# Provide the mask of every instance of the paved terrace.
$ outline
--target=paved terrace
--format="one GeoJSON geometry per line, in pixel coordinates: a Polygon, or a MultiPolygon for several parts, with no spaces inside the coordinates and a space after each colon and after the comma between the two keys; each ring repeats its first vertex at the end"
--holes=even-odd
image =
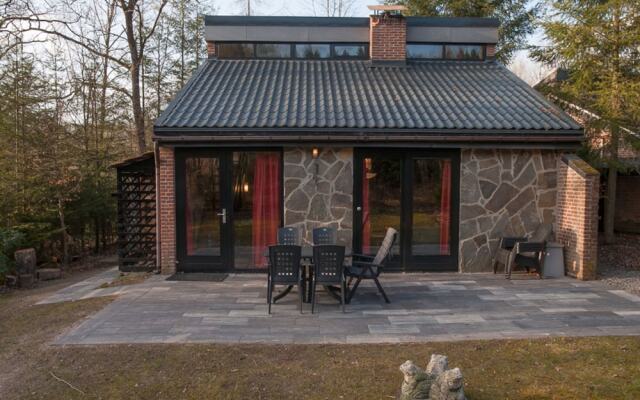
{"type": "Polygon", "coordinates": [[[334,299],[323,293],[316,314],[311,315],[309,305],[305,304],[303,316],[297,309],[297,295],[295,290],[275,305],[270,316],[266,312],[266,275],[231,275],[223,282],[168,282],[161,276],[155,276],[141,284],[115,288],[95,289],[97,285],[117,275],[117,271],[112,270],[95,277],[90,283],[84,282],[65,289],[44,301],[49,302],[116,294],[118,299],[56,340],[56,344],[158,343],[189,342],[240,343],[379,343],[561,336],[640,335],[640,298],[620,290],[610,290],[600,282],[581,282],[569,278],[540,280],[524,277],[510,281],[491,274],[385,274],[381,279],[393,303],[384,304],[373,286],[365,285],[343,315],[334,299]]]}

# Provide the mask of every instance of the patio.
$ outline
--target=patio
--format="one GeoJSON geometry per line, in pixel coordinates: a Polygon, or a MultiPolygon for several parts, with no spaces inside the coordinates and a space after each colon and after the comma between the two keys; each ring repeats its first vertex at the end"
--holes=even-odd
{"type": "MultiPolygon", "coordinates": [[[[165,281],[163,276],[154,276],[141,284],[86,291],[93,285],[77,284],[44,301],[49,302],[116,294],[118,298],[111,304],[56,340],[54,344],[163,343],[211,342],[218,343],[381,343],[566,336],[640,335],[640,298],[620,290],[611,290],[597,282],[581,282],[569,278],[541,280],[525,278],[507,281],[501,275],[481,274],[385,274],[382,282],[393,303],[387,305],[378,297],[375,287],[367,282],[343,315],[334,299],[322,292],[317,313],[312,315],[307,307],[303,316],[298,312],[295,291],[274,305],[272,316],[266,313],[266,279],[265,275],[239,274],[230,276],[223,282],[187,282],[165,281]]],[[[102,273],[102,280],[108,279],[108,273],[102,273]]]]}

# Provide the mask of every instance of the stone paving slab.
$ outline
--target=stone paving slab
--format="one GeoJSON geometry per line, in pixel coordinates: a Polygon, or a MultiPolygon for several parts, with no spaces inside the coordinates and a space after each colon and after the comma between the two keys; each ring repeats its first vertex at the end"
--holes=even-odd
{"type": "MultiPolygon", "coordinates": [[[[538,280],[526,278],[506,280],[500,275],[486,274],[435,274],[431,273],[393,274],[383,275],[382,282],[392,302],[385,305],[372,284],[365,282],[343,314],[335,300],[319,290],[317,313],[311,314],[309,305],[304,303],[302,315],[298,309],[298,299],[294,289],[291,294],[272,306],[272,315],[267,314],[266,295],[266,276],[256,274],[232,274],[224,282],[166,282],[163,276],[154,276],[142,283],[119,288],[116,300],[56,340],[54,344],[165,343],[392,343],[485,339],[530,338],[564,336],[640,335],[640,298],[626,292],[609,289],[599,282],[581,282],[568,278],[538,280]]],[[[115,293],[95,288],[115,273],[111,270],[62,290],[42,302],[66,301],[115,293]]]]}

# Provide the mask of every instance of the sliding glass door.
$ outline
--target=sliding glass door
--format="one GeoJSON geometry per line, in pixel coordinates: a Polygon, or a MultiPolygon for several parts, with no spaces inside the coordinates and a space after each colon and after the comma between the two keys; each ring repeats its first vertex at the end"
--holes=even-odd
{"type": "Polygon", "coordinates": [[[392,252],[394,256],[390,265],[393,269],[436,271],[457,270],[457,241],[459,156],[457,151],[411,151],[368,149],[363,149],[355,151],[354,202],[354,248],[365,254],[375,255],[387,228],[392,227],[399,231],[399,240],[392,252]]]}
{"type": "Polygon", "coordinates": [[[176,153],[176,201],[178,270],[185,272],[209,272],[239,270],[260,270],[266,268],[267,262],[265,255],[268,246],[276,243],[277,229],[282,221],[282,192],[281,151],[251,151],[178,149],[176,153]]]}

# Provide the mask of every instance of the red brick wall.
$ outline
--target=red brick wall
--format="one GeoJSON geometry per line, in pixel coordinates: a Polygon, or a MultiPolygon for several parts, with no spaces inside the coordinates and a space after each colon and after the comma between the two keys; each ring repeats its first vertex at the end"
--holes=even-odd
{"type": "Polygon", "coordinates": [[[161,272],[167,274],[175,272],[176,266],[176,244],[175,191],[175,164],[174,149],[167,147],[159,147],[159,181],[157,184],[157,192],[159,207],[158,230],[160,241],[160,264],[161,272]]]}
{"type": "Polygon", "coordinates": [[[405,18],[399,15],[384,15],[374,15],[370,16],[370,58],[375,61],[406,61],[406,22],[405,18]]]}
{"type": "Polygon", "coordinates": [[[616,204],[615,221],[615,230],[622,232],[631,232],[640,233],[640,176],[636,175],[619,175],[617,179],[616,204]]]}
{"type": "Polygon", "coordinates": [[[576,155],[564,155],[558,162],[558,181],[556,203],[556,225],[555,229],[557,240],[564,245],[565,267],[568,275],[584,280],[595,279],[597,266],[598,212],[599,173],[576,155]]]}
{"type": "Polygon", "coordinates": [[[207,49],[208,57],[211,58],[216,56],[216,49],[215,42],[211,41],[207,41],[207,49]]]}

